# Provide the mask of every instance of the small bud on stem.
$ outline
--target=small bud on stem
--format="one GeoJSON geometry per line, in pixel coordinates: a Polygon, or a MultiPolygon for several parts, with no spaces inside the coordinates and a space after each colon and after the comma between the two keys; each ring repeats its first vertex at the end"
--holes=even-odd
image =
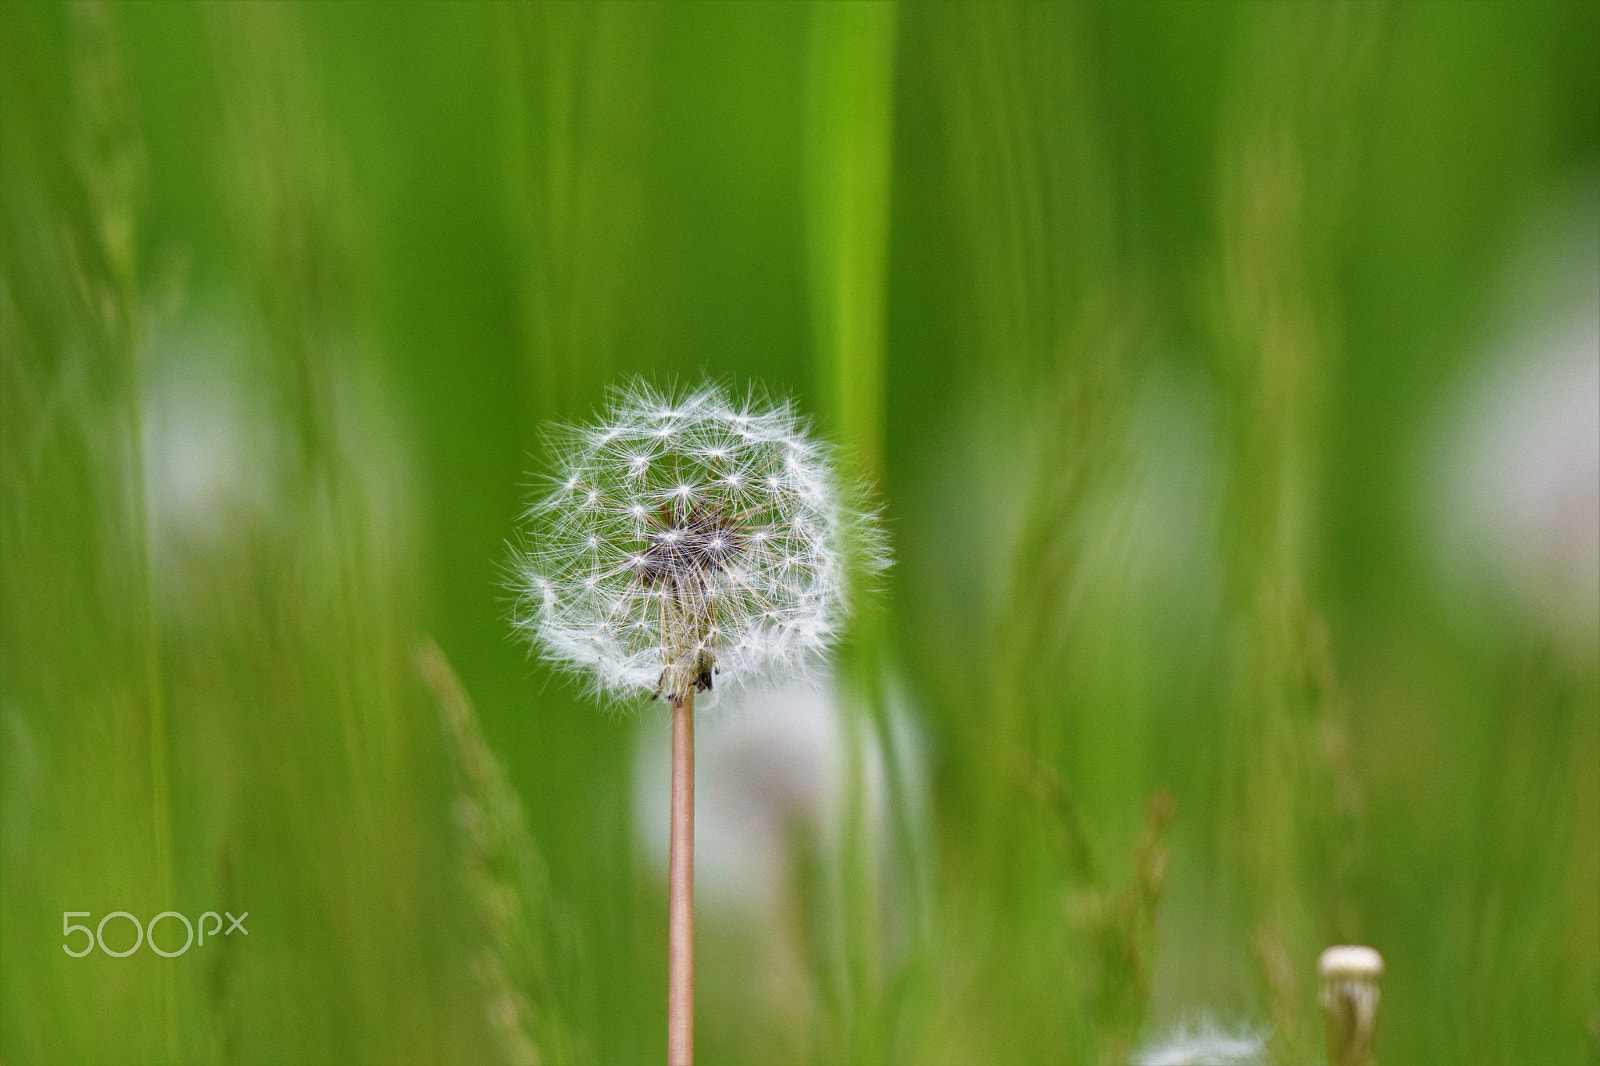
{"type": "Polygon", "coordinates": [[[1324,951],[1319,960],[1319,972],[1323,981],[1320,998],[1324,1013],[1326,1043],[1331,1066],[1375,1066],[1374,1047],[1376,1019],[1380,996],[1378,981],[1384,970],[1383,959],[1376,950],[1365,946],[1334,946],[1324,951]]]}

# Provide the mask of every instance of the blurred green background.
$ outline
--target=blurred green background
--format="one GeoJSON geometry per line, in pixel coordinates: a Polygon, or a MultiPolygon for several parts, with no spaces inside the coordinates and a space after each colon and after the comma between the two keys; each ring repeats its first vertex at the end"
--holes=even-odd
{"type": "MultiPolygon", "coordinates": [[[[508,546],[551,419],[585,419],[620,379],[758,381],[794,397],[873,480],[897,561],[841,654],[838,810],[780,814],[779,889],[759,906],[702,897],[696,1034],[703,1062],[1121,1063],[1201,1016],[1270,1033],[1268,1062],[1322,1061],[1315,955],[1331,942],[1371,943],[1386,955],[1379,1048],[1390,1063],[1600,1063],[1600,351],[1600,6],[1592,3],[666,4],[11,4],[0,7],[0,799],[0,1061],[22,1064],[657,1062],[665,1042],[665,881],[635,831],[635,739],[660,713],[601,713],[509,633],[508,546]],[[61,913],[248,911],[248,935],[214,936],[178,957],[62,953],[61,913]]],[[[134,936],[121,917],[103,930],[114,951],[134,936]]]]}

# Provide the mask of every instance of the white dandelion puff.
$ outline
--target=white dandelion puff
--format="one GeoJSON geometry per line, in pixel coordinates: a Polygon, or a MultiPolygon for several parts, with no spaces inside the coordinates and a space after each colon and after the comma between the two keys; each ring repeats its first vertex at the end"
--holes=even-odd
{"type": "Polygon", "coordinates": [[[1232,1031],[1222,1028],[1211,1017],[1204,1017],[1195,1025],[1182,1027],[1157,1044],[1143,1050],[1133,1058],[1134,1066],[1256,1066],[1267,1062],[1268,1031],[1247,1027],[1232,1031]]]}
{"type": "Polygon", "coordinates": [[[878,569],[887,561],[873,516],[853,504],[858,495],[839,476],[834,453],[808,436],[808,427],[787,402],[734,401],[720,388],[708,385],[685,393],[661,392],[639,381],[617,391],[599,425],[556,431],[552,486],[528,511],[524,544],[516,559],[517,626],[555,664],[588,678],[600,694],[619,700],[647,694],[678,702],[693,692],[709,690],[719,676],[739,685],[765,684],[804,672],[823,658],[846,618],[850,573],[878,569]]]}

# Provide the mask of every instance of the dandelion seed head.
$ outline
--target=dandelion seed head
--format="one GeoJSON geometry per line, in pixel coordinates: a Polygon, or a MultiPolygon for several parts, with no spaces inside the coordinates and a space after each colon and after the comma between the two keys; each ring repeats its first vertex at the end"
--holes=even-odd
{"type": "Polygon", "coordinates": [[[1256,1066],[1268,1062],[1266,1046],[1270,1031],[1247,1027],[1231,1030],[1221,1027],[1211,1017],[1203,1017],[1197,1024],[1184,1026],[1166,1036],[1161,1042],[1144,1049],[1132,1059],[1135,1066],[1256,1066]]]}
{"type": "Polygon", "coordinates": [[[561,488],[530,508],[515,580],[521,601],[515,623],[547,658],[590,681],[598,693],[618,700],[657,693],[673,700],[712,686],[712,677],[737,685],[768,683],[805,672],[820,661],[837,636],[846,614],[848,558],[860,569],[875,570],[887,561],[872,517],[850,503],[855,493],[840,481],[832,451],[809,438],[807,427],[788,404],[734,403],[716,386],[667,394],[638,382],[617,392],[598,424],[560,432],[554,458],[561,488]]]}

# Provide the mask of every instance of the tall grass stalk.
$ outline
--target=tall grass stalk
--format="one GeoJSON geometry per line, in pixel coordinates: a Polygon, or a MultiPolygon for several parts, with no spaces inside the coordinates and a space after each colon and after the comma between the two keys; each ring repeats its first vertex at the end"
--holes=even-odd
{"type": "Polygon", "coordinates": [[[1237,843],[1251,947],[1272,1033],[1271,1048],[1280,1062],[1308,1061],[1315,1053],[1307,984],[1302,976],[1320,943],[1360,935],[1357,930],[1334,931],[1348,885],[1338,883],[1336,777],[1343,773],[1339,711],[1323,622],[1309,598],[1319,564],[1313,530],[1324,503],[1317,496],[1327,416],[1320,408],[1339,330],[1328,318],[1318,247],[1331,238],[1338,215],[1338,146],[1318,137],[1312,116],[1340,107],[1376,27],[1355,9],[1334,8],[1306,20],[1282,11],[1260,21],[1247,41],[1265,62],[1240,82],[1222,162],[1216,336],[1234,478],[1227,504],[1230,586],[1226,598],[1234,671],[1224,698],[1236,720],[1229,727],[1232,798],[1245,832],[1237,843]],[[1311,77],[1287,64],[1315,49],[1344,77],[1311,77]]]}
{"type": "MultiPolygon", "coordinates": [[[[98,240],[110,280],[109,336],[125,366],[126,444],[131,481],[129,489],[143,619],[142,653],[145,707],[148,715],[152,831],[158,898],[175,899],[168,722],[151,553],[144,445],[145,431],[142,359],[147,338],[144,306],[137,266],[140,256],[138,187],[143,175],[142,150],[107,4],[86,0],[73,7],[75,36],[79,39],[73,72],[80,96],[77,159],[98,226],[98,240]]],[[[179,1007],[173,969],[161,967],[159,975],[169,1062],[180,1058],[179,1007]]]]}
{"type": "MultiPolygon", "coordinates": [[[[145,1020],[125,1030],[117,1043],[87,1032],[72,1039],[69,1052],[86,1058],[132,1052],[151,1061],[177,1061],[181,1054],[177,981],[172,965],[134,964],[87,984],[37,939],[45,917],[89,902],[105,911],[170,906],[176,892],[167,682],[154,602],[143,456],[142,360],[146,327],[139,269],[144,156],[134,101],[124,76],[116,13],[104,4],[81,3],[68,8],[31,11],[8,20],[4,125],[6,170],[0,323],[0,365],[4,366],[3,453],[4,659],[0,674],[8,730],[47,774],[21,801],[29,851],[8,851],[3,902],[9,991],[32,986],[27,1007],[7,993],[3,1026],[13,1044],[44,1060],[55,1052],[54,1029],[73,1013],[129,1008],[145,1020]]],[[[7,776],[15,772],[16,740],[7,749],[7,776]]]]}
{"type": "Polygon", "coordinates": [[[484,740],[476,713],[464,687],[437,643],[425,637],[416,643],[413,654],[418,671],[438,707],[450,746],[456,797],[453,811],[460,839],[460,856],[468,900],[476,906],[478,946],[471,967],[481,989],[483,1009],[500,1062],[513,1066],[530,1063],[563,1063],[589,1060],[590,1048],[572,1026],[564,1002],[573,985],[586,981],[570,915],[553,894],[545,862],[529,832],[523,804],[493,749],[484,740]]]}
{"type": "Polygon", "coordinates": [[[406,517],[407,473],[403,448],[386,432],[384,363],[372,359],[362,331],[362,229],[351,187],[350,162],[327,114],[304,21],[315,14],[307,8],[245,4],[204,10],[203,27],[228,111],[220,158],[232,274],[246,289],[223,296],[240,325],[224,350],[250,403],[267,425],[264,461],[274,473],[263,514],[250,514],[226,555],[199,560],[198,601],[209,624],[191,625],[185,667],[198,691],[211,690],[226,713],[200,736],[233,753],[226,773],[208,773],[194,802],[208,847],[195,859],[209,894],[252,909],[272,933],[230,948],[201,989],[222,1054],[242,1058],[369,1059],[482,1056],[489,1037],[468,971],[471,959],[449,925],[424,918],[438,907],[460,915],[461,884],[432,874],[450,860],[449,794],[439,732],[418,687],[411,649],[416,617],[415,534],[406,517]],[[291,979],[302,945],[317,945],[328,961],[291,979]],[[339,816],[311,816],[319,795],[339,816]]]}
{"type": "Polygon", "coordinates": [[[532,410],[538,421],[575,414],[593,402],[617,366],[619,335],[627,320],[628,284],[638,282],[636,255],[643,195],[641,164],[655,16],[645,7],[555,3],[507,6],[499,11],[506,25],[499,41],[504,82],[500,96],[506,211],[513,224],[520,275],[520,312],[532,410]]]}
{"type": "Polygon", "coordinates": [[[1024,456],[1019,521],[1006,530],[999,594],[992,603],[975,604],[982,650],[971,700],[983,713],[961,715],[951,741],[962,753],[956,794],[971,794],[952,814],[951,831],[964,859],[995,874],[952,884],[951,943],[942,949],[967,958],[968,983],[944,1014],[986,1019],[966,1039],[984,1041],[966,1052],[968,1058],[1096,1060],[1128,1045],[1144,1009],[1153,944],[1146,938],[1157,897],[1116,888],[1137,821],[1126,814],[1120,834],[1106,834],[1107,811],[1136,800],[1141,774],[1125,758],[1134,746],[1115,740],[1132,723],[1101,701],[1099,635],[1112,615],[1094,590],[1097,506],[1121,482],[1133,368],[1147,351],[1127,281],[1110,271],[1117,213],[1087,63],[1093,29],[1086,9],[985,6],[946,8],[938,24],[941,119],[962,261],[973,317],[961,358],[977,395],[989,395],[1003,450],[1024,456]],[[1093,750],[1116,789],[1085,790],[1079,772],[1093,750]],[[993,993],[1021,972],[1029,974],[1009,986],[1035,989],[1025,996],[993,993]]]}
{"type": "MultiPolygon", "coordinates": [[[[859,5],[815,5],[810,10],[805,131],[807,244],[818,372],[837,437],[850,460],[874,483],[882,481],[885,389],[885,334],[897,4],[883,2],[859,5]]],[[[870,607],[857,616],[839,684],[845,736],[844,813],[840,854],[841,932],[846,946],[838,1052],[860,1062],[875,1062],[897,1053],[885,1043],[891,1033],[884,997],[882,895],[867,825],[866,754],[870,737],[885,759],[897,857],[906,858],[912,845],[904,810],[902,755],[891,737],[884,701],[886,651],[882,612],[870,607]]],[[[858,568],[852,579],[859,584],[867,575],[858,568]]]]}

